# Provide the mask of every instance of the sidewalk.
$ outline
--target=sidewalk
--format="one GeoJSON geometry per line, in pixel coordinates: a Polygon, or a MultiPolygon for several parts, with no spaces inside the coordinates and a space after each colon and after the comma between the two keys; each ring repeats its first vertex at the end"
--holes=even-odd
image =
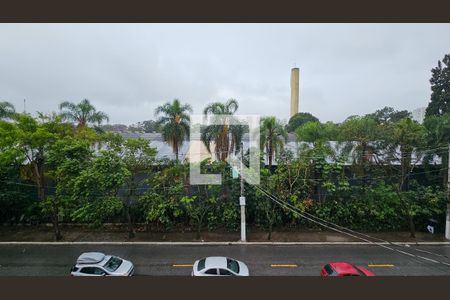
{"type": "MultiPolygon", "coordinates": [[[[135,238],[129,239],[126,229],[117,229],[113,230],[104,228],[90,229],[62,227],[61,232],[63,236],[62,242],[176,242],[237,242],[240,238],[239,232],[230,232],[219,230],[212,232],[202,232],[200,239],[196,239],[196,232],[149,232],[141,231],[137,232],[135,238]]],[[[267,232],[261,231],[260,229],[250,228],[247,234],[247,242],[260,242],[293,243],[297,242],[312,243],[321,243],[319,242],[331,243],[364,242],[363,240],[358,239],[336,232],[303,229],[305,230],[273,231],[271,240],[267,240],[267,232]]],[[[53,232],[51,227],[42,226],[40,227],[16,227],[0,226],[0,242],[53,242],[53,232]]],[[[432,235],[424,232],[417,232],[415,240],[409,237],[409,232],[386,232],[368,233],[364,232],[372,237],[391,242],[405,242],[409,243],[426,242],[449,242],[442,233],[432,235]]]]}

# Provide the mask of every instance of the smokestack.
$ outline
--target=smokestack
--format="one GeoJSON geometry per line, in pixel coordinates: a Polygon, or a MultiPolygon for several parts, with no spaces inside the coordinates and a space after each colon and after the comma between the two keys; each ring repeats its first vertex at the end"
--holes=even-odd
{"type": "Polygon", "coordinates": [[[290,117],[294,115],[299,112],[298,105],[299,107],[299,68],[292,68],[291,71],[291,98],[290,117]]]}

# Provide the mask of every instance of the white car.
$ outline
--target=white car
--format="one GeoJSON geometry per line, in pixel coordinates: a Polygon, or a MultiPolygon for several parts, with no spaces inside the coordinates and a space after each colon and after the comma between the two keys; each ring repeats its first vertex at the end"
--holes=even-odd
{"type": "Polygon", "coordinates": [[[71,272],[71,276],[132,276],[134,272],[134,267],[132,263],[119,257],[108,255],[98,252],[87,252],[80,255],[77,260],[76,264],[72,267],[71,272]]]}
{"type": "Polygon", "coordinates": [[[247,266],[243,262],[233,259],[225,257],[208,257],[195,261],[191,275],[194,276],[249,276],[249,270],[247,266]]]}

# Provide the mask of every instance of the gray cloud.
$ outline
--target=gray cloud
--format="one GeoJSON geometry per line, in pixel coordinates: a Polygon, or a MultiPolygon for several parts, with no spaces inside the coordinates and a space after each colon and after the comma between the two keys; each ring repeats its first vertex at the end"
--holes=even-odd
{"type": "Polygon", "coordinates": [[[27,98],[27,111],[54,111],[62,100],[79,101],[84,98],[90,99],[97,107],[110,115],[112,123],[132,123],[152,118],[155,107],[174,98],[191,103],[198,114],[208,102],[236,98],[240,101],[240,113],[270,115],[288,119],[290,93],[289,86],[290,68],[295,65],[300,68],[300,110],[311,112],[322,120],[341,121],[349,115],[367,113],[387,105],[409,110],[426,105],[430,94],[429,80],[430,71],[445,54],[450,52],[450,24],[0,24],[0,99],[14,103],[19,111],[23,106],[23,99],[27,98]]]}

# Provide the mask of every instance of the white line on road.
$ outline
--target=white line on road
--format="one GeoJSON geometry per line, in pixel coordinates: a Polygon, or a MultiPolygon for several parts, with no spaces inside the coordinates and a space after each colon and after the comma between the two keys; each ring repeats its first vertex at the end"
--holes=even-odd
{"type": "Polygon", "coordinates": [[[420,256],[416,256],[418,257],[428,261],[430,261],[434,263],[440,263],[440,262],[433,259],[431,259],[426,257],[420,256]]]}

